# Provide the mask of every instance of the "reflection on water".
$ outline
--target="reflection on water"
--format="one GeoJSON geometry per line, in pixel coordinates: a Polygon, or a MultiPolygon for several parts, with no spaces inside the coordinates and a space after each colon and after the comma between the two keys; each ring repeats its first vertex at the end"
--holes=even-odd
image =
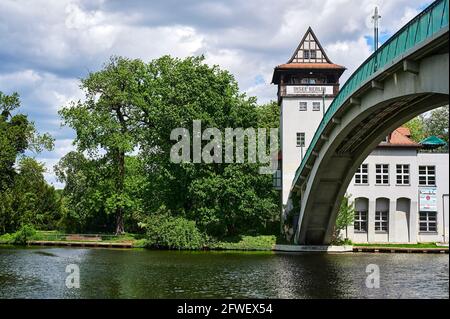
{"type": "Polygon", "coordinates": [[[323,254],[255,252],[194,252],[131,250],[56,248],[0,248],[0,298],[449,298],[449,255],[401,254],[323,254]],[[78,264],[80,271],[80,289],[69,289],[65,287],[66,267],[70,264],[78,264]],[[377,264],[380,269],[380,289],[370,289],[365,286],[367,264],[377,264]]]}

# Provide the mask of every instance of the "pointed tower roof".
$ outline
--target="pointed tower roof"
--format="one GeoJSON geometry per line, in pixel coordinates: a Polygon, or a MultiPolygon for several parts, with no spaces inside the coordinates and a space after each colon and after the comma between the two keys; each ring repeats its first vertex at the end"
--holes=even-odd
{"type": "Polygon", "coordinates": [[[293,54],[286,64],[279,65],[275,68],[272,81],[273,83],[278,84],[280,79],[281,72],[286,71],[305,70],[303,69],[314,70],[333,70],[339,74],[339,77],[346,69],[345,67],[332,63],[316,36],[311,27],[309,27],[293,54]]]}
{"type": "MultiPolygon", "coordinates": [[[[299,52],[304,49],[305,49],[305,41],[311,42],[312,41],[317,44],[318,49],[321,51],[322,55],[321,63],[325,62],[328,63],[332,64],[332,63],[326,54],[325,51],[321,45],[311,27],[309,26],[306,32],[292,56],[287,63],[299,62],[297,61],[300,57],[299,52]]],[[[308,49],[310,49],[309,46],[308,49]]]]}

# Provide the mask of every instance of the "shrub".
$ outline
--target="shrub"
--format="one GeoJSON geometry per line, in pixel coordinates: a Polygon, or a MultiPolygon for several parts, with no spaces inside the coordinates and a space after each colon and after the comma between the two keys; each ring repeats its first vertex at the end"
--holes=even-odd
{"type": "Polygon", "coordinates": [[[0,235],[0,244],[12,244],[14,238],[14,234],[6,233],[7,234],[0,235]]]}
{"type": "Polygon", "coordinates": [[[174,217],[167,214],[158,214],[150,217],[147,221],[145,226],[147,239],[146,246],[155,248],[178,249],[198,249],[203,248],[205,241],[205,236],[198,229],[194,221],[188,220],[182,217],[174,217]]]}
{"type": "Polygon", "coordinates": [[[30,225],[24,225],[13,235],[12,242],[14,244],[21,245],[25,245],[32,237],[36,235],[36,230],[30,225]]]}

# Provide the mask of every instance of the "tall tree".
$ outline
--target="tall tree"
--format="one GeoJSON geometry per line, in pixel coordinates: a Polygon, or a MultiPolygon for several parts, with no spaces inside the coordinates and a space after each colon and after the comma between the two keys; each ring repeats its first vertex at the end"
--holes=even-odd
{"type": "MultiPolygon", "coordinates": [[[[145,198],[150,199],[146,202],[147,212],[157,211],[160,204],[166,206],[173,214],[185,216],[196,221],[198,226],[212,235],[223,236],[262,231],[269,224],[278,218],[277,195],[272,186],[270,175],[262,175],[258,173],[259,164],[213,163],[194,163],[194,149],[191,144],[190,163],[172,163],[169,156],[171,147],[176,143],[170,139],[172,130],[176,128],[186,128],[189,132],[189,136],[193,138],[193,120],[201,120],[202,129],[215,128],[224,133],[226,128],[244,128],[273,127],[278,121],[273,115],[277,109],[273,104],[261,109],[260,114],[255,99],[240,93],[237,83],[232,75],[216,66],[208,66],[202,57],[195,57],[180,59],[165,56],[150,62],[147,66],[145,101],[142,119],[141,159],[146,163],[148,180],[151,180],[151,188],[145,198]]],[[[202,147],[208,142],[203,140],[202,147]]]]}
{"type": "Polygon", "coordinates": [[[103,164],[109,166],[111,173],[110,177],[113,182],[111,186],[112,192],[107,199],[108,205],[108,211],[115,214],[116,224],[116,234],[124,233],[124,218],[126,204],[129,200],[124,192],[126,173],[125,158],[127,153],[132,152],[137,145],[135,114],[138,105],[143,102],[140,93],[143,85],[142,76],[144,65],[141,60],[131,60],[120,57],[112,57],[102,70],[90,73],[87,78],[81,80],[81,87],[86,93],[84,101],[73,102],[69,105],[63,108],[60,112],[65,124],[75,129],[76,133],[75,144],[80,152],[86,151],[92,157],[104,159],[103,164]]]}
{"type": "Polygon", "coordinates": [[[51,187],[46,184],[42,175],[43,171],[42,165],[38,164],[33,160],[24,157],[24,153],[27,149],[37,153],[45,149],[51,150],[53,147],[53,139],[50,135],[46,134],[41,135],[37,133],[33,122],[29,121],[26,115],[20,113],[18,109],[20,106],[19,94],[15,93],[7,95],[0,91],[0,232],[14,231],[23,223],[36,221],[34,217],[40,214],[45,216],[43,201],[46,199],[36,198],[42,195],[44,190],[52,193],[51,187]],[[39,187],[25,188],[21,187],[25,182],[39,187]],[[36,199],[24,198],[25,193],[36,199]],[[15,165],[19,161],[19,171],[16,170],[15,165]],[[24,205],[28,205],[28,210],[21,209],[24,205]]]}

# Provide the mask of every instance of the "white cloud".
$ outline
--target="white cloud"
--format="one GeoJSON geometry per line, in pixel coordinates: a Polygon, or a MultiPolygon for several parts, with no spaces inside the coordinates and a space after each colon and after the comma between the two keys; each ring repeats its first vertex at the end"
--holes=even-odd
{"type": "MultiPolygon", "coordinates": [[[[23,109],[36,124],[40,131],[48,131],[56,137],[55,152],[41,154],[40,159],[46,162],[48,167],[72,148],[71,142],[74,133],[69,129],[61,129],[57,112],[60,107],[83,96],[79,88],[79,78],[85,77],[89,71],[96,71],[112,55],[122,55],[147,61],[165,54],[181,57],[204,54],[208,64],[217,64],[235,75],[241,90],[256,96],[261,103],[276,99],[276,87],[270,83],[274,66],[287,62],[308,27],[312,27],[333,62],[343,65],[348,69],[341,79],[341,84],[371,54],[371,45],[367,43],[367,38],[372,36],[371,16],[375,5],[379,6],[381,16],[380,33],[391,35],[421,10],[431,0],[331,0],[315,1],[299,0],[259,1],[255,0],[205,1],[186,1],[182,6],[171,0],[157,2],[135,1],[128,2],[95,0],[25,1],[1,0],[0,8],[0,90],[6,93],[17,91],[21,94],[23,109]]],[[[54,176],[49,171],[48,180],[54,181],[54,176]]]]}

